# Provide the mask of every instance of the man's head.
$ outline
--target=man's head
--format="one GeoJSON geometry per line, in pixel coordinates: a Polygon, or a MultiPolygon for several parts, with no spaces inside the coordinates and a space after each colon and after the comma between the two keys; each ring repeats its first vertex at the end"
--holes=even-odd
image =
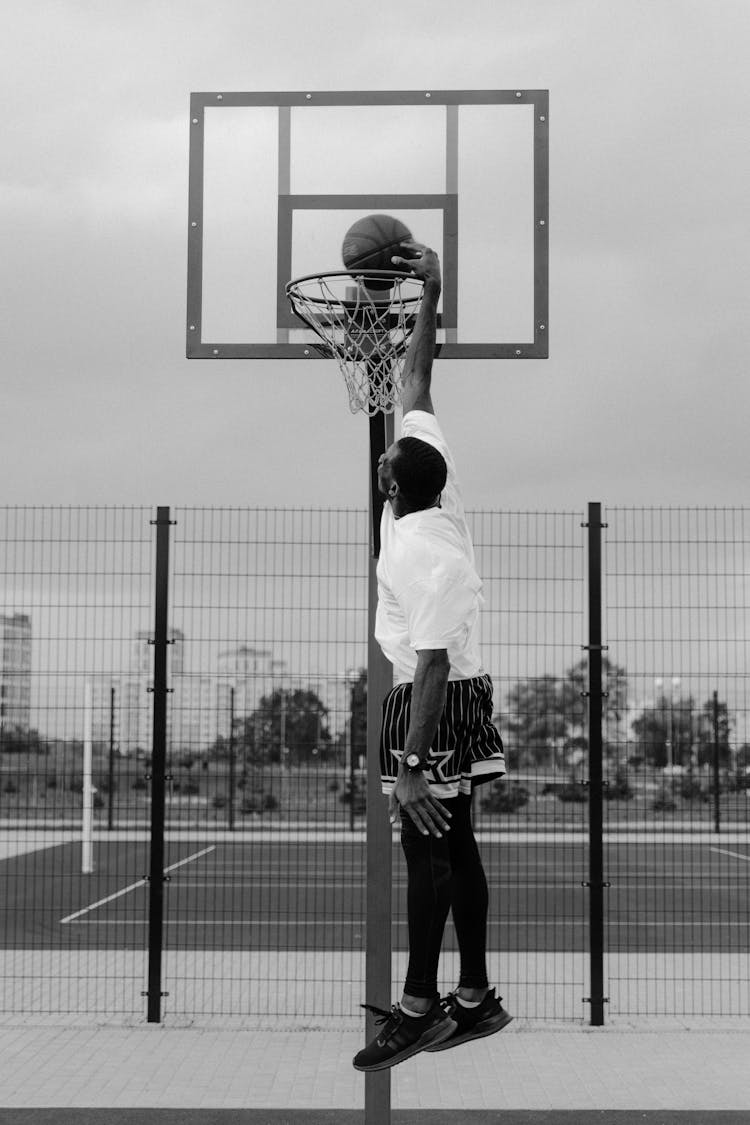
{"type": "Polygon", "coordinates": [[[447,467],[444,458],[434,446],[416,437],[408,436],[397,440],[380,459],[378,469],[379,490],[393,502],[397,500],[402,513],[430,508],[435,504],[446,483],[447,467]]]}

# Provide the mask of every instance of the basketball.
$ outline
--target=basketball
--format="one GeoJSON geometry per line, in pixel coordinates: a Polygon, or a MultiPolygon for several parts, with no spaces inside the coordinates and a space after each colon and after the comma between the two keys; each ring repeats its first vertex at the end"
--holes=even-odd
{"type": "MultiPolygon", "coordinates": [[[[392,256],[402,254],[403,243],[411,240],[412,236],[405,224],[389,215],[376,215],[367,216],[353,224],[345,235],[342,247],[342,258],[347,269],[354,274],[365,273],[369,270],[392,270],[396,268],[391,260],[392,256]]],[[[388,279],[373,279],[368,282],[367,288],[375,290],[392,288],[392,282],[388,279]]]]}

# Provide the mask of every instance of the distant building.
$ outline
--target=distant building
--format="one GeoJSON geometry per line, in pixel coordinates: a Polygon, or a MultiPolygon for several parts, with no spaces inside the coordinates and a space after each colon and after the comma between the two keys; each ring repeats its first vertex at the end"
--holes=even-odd
{"type": "Polygon", "coordinates": [[[246,718],[257,711],[261,700],[279,686],[283,677],[284,663],[273,659],[271,651],[255,648],[245,643],[220,652],[218,658],[218,681],[217,700],[218,714],[217,733],[226,739],[229,735],[231,692],[234,688],[234,719],[246,718]]]}
{"type": "Polygon", "coordinates": [[[4,615],[0,616],[0,734],[10,731],[28,732],[30,725],[31,699],[31,657],[32,635],[31,618],[23,614],[4,615]]]}
{"type": "MultiPolygon", "coordinates": [[[[231,694],[233,688],[235,719],[243,719],[258,710],[261,699],[282,687],[292,687],[284,661],[273,659],[271,652],[243,644],[221,651],[218,656],[218,669],[212,673],[192,673],[188,670],[186,656],[189,646],[183,633],[177,629],[171,631],[168,658],[167,734],[168,753],[176,755],[204,754],[219,736],[229,737],[231,694]]],[[[119,677],[98,677],[93,683],[94,721],[94,742],[109,744],[111,720],[116,750],[125,756],[151,751],[153,714],[153,648],[150,631],[139,631],[132,637],[129,670],[119,677]],[[111,689],[115,691],[114,713],[111,719],[111,689]]]]}
{"type": "MultiPolygon", "coordinates": [[[[185,637],[181,630],[173,629],[170,633],[167,670],[170,693],[167,698],[167,745],[169,754],[203,753],[216,738],[216,690],[208,676],[188,674],[185,667],[185,637]]],[[[134,636],[131,647],[130,670],[115,683],[117,740],[121,754],[130,755],[139,750],[150,753],[152,741],[153,703],[153,646],[150,642],[152,635],[149,631],[139,631],[134,636]]]]}
{"type": "Polygon", "coordinates": [[[216,684],[206,675],[192,675],[183,673],[172,677],[170,682],[173,692],[168,698],[168,735],[170,752],[178,755],[203,754],[216,739],[217,716],[216,711],[216,684]]]}

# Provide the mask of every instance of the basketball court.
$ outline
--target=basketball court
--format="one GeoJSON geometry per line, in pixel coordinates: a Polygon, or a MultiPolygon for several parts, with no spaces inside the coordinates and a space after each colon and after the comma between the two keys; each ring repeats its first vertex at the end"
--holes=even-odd
{"type": "MultiPolygon", "coordinates": [[[[203,842],[188,838],[168,840],[167,918],[173,949],[203,949],[334,950],[358,951],[364,947],[364,840],[359,832],[353,840],[339,832],[269,831],[258,848],[258,835],[203,842]],[[299,845],[304,846],[305,862],[300,866],[299,845]]],[[[750,882],[746,877],[750,856],[744,833],[729,833],[716,842],[710,836],[661,843],[658,871],[653,862],[653,839],[645,834],[612,848],[605,862],[614,892],[607,910],[608,952],[735,951],[740,954],[750,951],[750,936],[743,921],[750,882]],[[696,917],[690,903],[698,900],[704,917],[696,917]]],[[[81,875],[81,836],[70,831],[60,841],[28,841],[21,856],[22,842],[14,839],[3,863],[6,885],[15,889],[14,915],[3,932],[4,948],[35,948],[43,937],[50,947],[141,949],[148,908],[144,879],[128,880],[121,872],[139,870],[147,863],[148,838],[144,832],[97,833],[94,875],[81,875]],[[33,856],[33,878],[25,856],[33,856]],[[100,939],[105,927],[111,933],[103,943],[100,939]]],[[[581,889],[579,875],[587,869],[586,842],[582,836],[503,832],[478,834],[486,852],[499,848],[502,862],[487,864],[492,900],[499,908],[490,919],[490,949],[549,953],[586,951],[588,916],[571,914],[570,895],[581,889]],[[562,879],[558,852],[564,843],[569,874],[562,879]]],[[[394,929],[403,936],[405,877],[393,842],[394,929]]],[[[449,927],[446,950],[456,949],[449,927]]]]}
{"type": "MultiPolygon", "coordinates": [[[[229,1018],[246,1027],[355,1029],[365,988],[366,920],[366,841],[362,832],[272,831],[248,834],[171,832],[166,844],[162,1019],[172,1028],[198,1018],[217,1025],[229,1018]]],[[[718,841],[708,833],[667,840],[633,832],[624,841],[615,834],[605,842],[605,863],[611,885],[606,911],[605,962],[608,1019],[617,1021],[648,1012],[742,1014],[750,1003],[743,965],[750,949],[746,923],[750,853],[743,833],[725,832],[718,841]]],[[[81,874],[81,838],[72,831],[29,840],[23,855],[14,840],[2,865],[5,885],[13,889],[13,924],[5,928],[3,957],[6,1010],[43,1013],[57,1010],[61,988],[71,1013],[128,1013],[142,1019],[148,943],[149,885],[137,872],[148,870],[147,834],[133,830],[96,833],[93,874],[81,874]]],[[[589,859],[583,833],[480,833],[493,906],[489,924],[489,966],[520,1026],[551,1020],[580,1027],[587,1018],[589,924],[582,878],[589,859]]],[[[392,846],[393,916],[385,936],[393,943],[388,986],[396,991],[404,969],[406,945],[405,877],[395,841],[392,846]]],[[[452,987],[457,955],[453,930],[448,926],[441,967],[444,989],[452,987]]]]}

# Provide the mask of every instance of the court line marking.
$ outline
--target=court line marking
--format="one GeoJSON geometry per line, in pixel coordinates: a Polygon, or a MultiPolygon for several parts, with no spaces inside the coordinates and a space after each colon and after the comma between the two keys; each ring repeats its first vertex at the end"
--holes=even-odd
{"type": "MultiPolygon", "coordinates": [[[[223,919],[165,918],[163,924],[177,928],[181,926],[270,927],[276,926],[285,930],[322,926],[336,927],[347,926],[365,928],[365,920],[333,918],[296,920],[291,927],[287,919],[223,919]]],[[[708,928],[713,926],[747,928],[747,923],[744,919],[736,920],[662,920],[644,921],[624,919],[610,922],[608,928],[679,929],[708,928]]],[[[588,927],[588,919],[565,918],[542,919],[506,919],[488,920],[488,928],[529,927],[545,927],[551,929],[562,927],[588,927]]],[[[116,919],[87,919],[84,924],[100,926],[147,926],[148,919],[116,919]]],[[[408,927],[408,919],[392,919],[392,925],[396,927],[408,927]]]]}
{"type": "MultiPolygon", "coordinates": [[[[336,843],[348,846],[366,843],[366,834],[360,829],[350,832],[342,828],[335,829],[294,828],[219,830],[193,829],[168,829],[165,833],[166,842],[205,842],[242,844],[267,842],[290,844],[321,843],[336,843]]],[[[670,845],[712,843],[717,839],[715,831],[701,824],[697,827],[670,825],[663,829],[630,826],[618,829],[604,828],[603,841],[612,845],[634,843],[670,845]]],[[[514,829],[503,831],[491,828],[479,828],[476,833],[478,841],[495,844],[554,844],[587,845],[590,838],[584,829],[519,830],[514,829]]],[[[96,827],[93,836],[96,842],[147,842],[151,839],[148,828],[122,828],[111,831],[96,827]]],[[[80,840],[80,831],[43,827],[28,842],[43,847],[75,843],[80,840]]],[[[724,825],[721,836],[726,843],[750,844],[750,832],[745,822],[731,822],[724,825]]],[[[27,825],[10,825],[0,821],[0,841],[18,839],[19,828],[27,829],[27,825]]],[[[395,846],[399,845],[399,835],[394,832],[391,843],[395,846]]]]}
{"type": "MultiPolygon", "coordinates": [[[[180,880],[180,888],[211,888],[216,891],[240,887],[250,891],[259,890],[301,888],[316,891],[331,889],[364,890],[366,883],[364,873],[347,880],[313,879],[301,881],[283,879],[284,871],[256,878],[251,874],[245,879],[223,879],[219,870],[214,878],[206,880],[180,880]]],[[[718,880],[711,878],[710,871],[679,873],[657,872],[652,878],[649,870],[639,873],[627,873],[623,876],[613,876],[612,889],[636,891],[643,885],[635,880],[651,878],[651,884],[660,883],[680,889],[686,885],[690,888],[696,888],[696,875],[706,876],[701,880],[710,888],[736,887],[736,880],[729,878],[718,880]]],[[[546,880],[526,880],[486,871],[488,885],[496,889],[524,892],[537,889],[558,888],[562,890],[575,890],[581,887],[580,875],[573,875],[567,880],[556,879],[551,876],[546,880]]],[[[391,880],[392,888],[406,888],[408,884],[405,876],[399,876],[391,880]]],[[[750,861],[750,856],[740,856],[745,859],[750,861]]]]}
{"type": "Polygon", "coordinates": [[[750,863],[750,855],[735,852],[727,849],[716,847],[711,847],[710,850],[717,853],[724,854],[728,856],[740,859],[750,863]]]}
{"type": "MultiPolygon", "coordinates": [[[[144,885],[146,879],[141,879],[136,882],[62,919],[60,925],[66,924],[138,888],[144,885]]],[[[215,850],[216,845],[212,845],[164,869],[164,874],[195,860],[215,850]]]]}
{"type": "MultiPolygon", "coordinates": [[[[124,895],[139,887],[143,886],[145,880],[141,879],[118,891],[62,919],[60,924],[67,924],[124,895]]],[[[165,874],[196,860],[216,849],[218,845],[214,844],[195,853],[163,869],[165,874]]],[[[709,850],[750,862],[750,856],[714,846],[709,850]]],[[[265,924],[251,921],[238,922],[228,921],[221,923],[202,922],[198,921],[192,922],[183,920],[176,924],[204,924],[244,925],[265,924]]],[[[118,924],[115,919],[113,923],[96,920],[94,924],[118,924]]],[[[541,883],[534,886],[547,887],[549,883],[541,883]]],[[[321,920],[321,923],[301,923],[304,924],[325,924],[325,920],[321,920]]],[[[143,924],[143,922],[134,920],[132,924],[143,924]]],[[[688,924],[696,925],[707,924],[693,922],[688,924]]],[[[524,884],[524,889],[528,889],[529,884],[524,884]]],[[[657,923],[655,925],[665,925],[669,923],[657,923]]],[[[209,884],[195,884],[200,886],[209,884]]],[[[282,884],[282,886],[289,886],[289,884],[282,884]]],[[[273,924],[270,920],[266,924],[273,924]]],[[[632,924],[645,924],[641,922],[632,924]]],[[[213,881],[210,885],[216,885],[213,881]]],[[[617,925],[623,925],[619,921],[617,925]]],[[[544,924],[548,924],[547,919],[544,924]]],[[[298,920],[297,925],[301,924],[298,920]]]]}

